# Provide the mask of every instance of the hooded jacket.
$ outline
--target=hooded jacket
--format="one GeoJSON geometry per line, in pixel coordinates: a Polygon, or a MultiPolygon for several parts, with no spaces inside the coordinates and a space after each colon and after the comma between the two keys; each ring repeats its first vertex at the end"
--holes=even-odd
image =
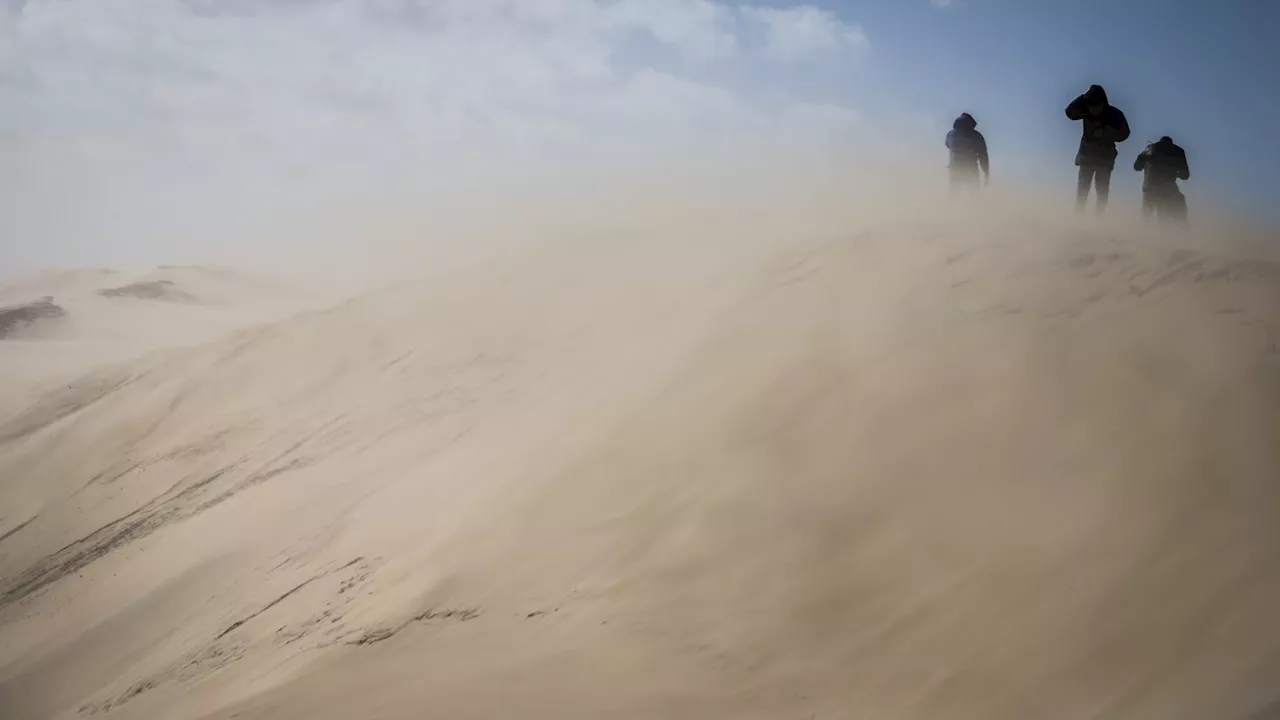
{"type": "Polygon", "coordinates": [[[1116,143],[1123,142],[1130,137],[1130,127],[1123,112],[1109,104],[1105,90],[1100,85],[1092,85],[1088,91],[1072,101],[1065,110],[1067,117],[1074,121],[1082,121],[1082,136],[1075,162],[1077,166],[1114,168],[1115,160],[1118,154],[1116,143]],[[1088,108],[1094,105],[1103,105],[1103,111],[1097,116],[1089,114],[1088,108]]]}
{"type": "Polygon", "coordinates": [[[963,113],[953,123],[953,129],[946,135],[946,146],[951,152],[951,166],[953,170],[974,171],[980,166],[983,173],[989,173],[989,160],[987,147],[984,136],[976,130],[976,120],[967,113],[963,113]]]}
{"type": "Polygon", "coordinates": [[[1144,171],[1143,192],[1176,190],[1178,180],[1188,180],[1190,176],[1189,167],[1184,149],[1174,143],[1170,137],[1165,136],[1155,143],[1149,144],[1137,157],[1134,164],[1135,171],[1144,171]]]}

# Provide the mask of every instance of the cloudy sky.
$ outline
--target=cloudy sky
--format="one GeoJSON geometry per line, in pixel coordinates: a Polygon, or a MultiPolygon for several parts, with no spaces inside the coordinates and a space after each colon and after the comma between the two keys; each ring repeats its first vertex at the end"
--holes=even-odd
{"type": "Polygon", "coordinates": [[[1061,107],[1090,82],[1104,82],[1135,123],[1135,139],[1121,156],[1138,153],[1141,141],[1170,132],[1189,149],[1197,179],[1221,194],[1257,202],[1266,152],[1275,163],[1276,88],[1241,79],[1241,68],[1280,67],[1280,61],[1261,27],[1275,28],[1276,4],[1246,0],[1201,3],[998,0],[868,0],[864,2],[744,3],[721,0],[0,0],[0,275],[43,265],[155,262],[270,232],[295,234],[342,203],[435,207],[492,196],[567,195],[627,177],[690,184],[744,181],[779,163],[800,167],[922,165],[942,173],[941,135],[960,110],[975,113],[993,148],[997,178],[1054,177],[1069,189],[1078,130],[1061,117],[1061,107]]]}

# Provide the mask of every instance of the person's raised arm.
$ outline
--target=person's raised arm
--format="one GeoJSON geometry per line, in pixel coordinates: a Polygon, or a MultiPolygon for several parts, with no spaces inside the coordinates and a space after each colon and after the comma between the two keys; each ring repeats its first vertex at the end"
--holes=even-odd
{"type": "Polygon", "coordinates": [[[1083,119],[1087,113],[1086,96],[1082,94],[1069,103],[1065,111],[1067,117],[1071,120],[1075,121],[1083,119]]]}

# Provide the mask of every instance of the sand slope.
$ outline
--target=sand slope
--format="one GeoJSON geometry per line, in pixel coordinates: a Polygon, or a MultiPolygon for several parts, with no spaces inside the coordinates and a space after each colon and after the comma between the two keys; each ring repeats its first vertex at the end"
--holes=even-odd
{"type": "Polygon", "coordinates": [[[313,289],[232,269],[213,266],[168,266],[142,272],[93,269],[44,272],[0,284],[0,314],[22,322],[4,323],[8,330],[0,333],[0,375],[6,379],[0,389],[0,409],[29,401],[51,384],[61,383],[104,362],[125,360],[154,349],[209,341],[239,327],[286,317],[297,310],[333,301],[313,289]],[[48,306],[57,311],[20,315],[2,310],[33,309],[48,306]]]}
{"type": "Polygon", "coordinates": [[[201,718],[709,718],[1147,718],[1260,717],[1280,696],[1280,347],[1280,262],[1219,248],[1024,223],[959,227],[901,223],[810,238],[654,238],[561,246],[430,281],[395,286],[333,307],[98,369],[11,416],[0,429],[0,704],[12,717],[201,718]]]}

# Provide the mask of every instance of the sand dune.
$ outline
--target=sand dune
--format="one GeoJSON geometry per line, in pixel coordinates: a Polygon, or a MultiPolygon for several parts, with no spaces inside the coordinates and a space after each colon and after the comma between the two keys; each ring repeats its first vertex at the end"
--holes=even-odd
{"type": "Polygon", "coordinates": [[[103,362],[124,360],[158,348],[204,342],[246,325],[281,319],[301,309],[332,301],[331,295],[223,267],[162,267],[143,272],[90,269],[45,272],[0,284],[0,305],[5,306],[4,315],[17,321],[8,331],[0,331],[0,374],[8,379],[0,391],[0,410],[30,402],[51,385],[63,384],[103,362]],[[41,307],[49,312],[31,314],[41,307]]]}
{"type": "Polygon", "coordinates": [[[197,297],[183,290],[174,287],[174,282],[167,280],[155,280],[130,283],[126,285],[98,290],[97,294],[104,297],[129,297],[152,300],[160,300],[170,302],[194,302],[199,301],[197,297]]]}
{"type": "Polygon", "coordinates": [[[39,300],[15,305],[0,307],[0,340],[16,336],[36,324],[64,317],[66,312],[59,306],[52,302],[52,298],[44,297],[39,300]]]}
{"type": "MultiPolygon", "coordinates": [[[[1029,718],[1263,718],[1280,694],[1280,262],[1250,249],[1044,222],[897,221],[827,233],[698,236],[687,232],[550,247],[427,281],[402,283],[329,307],[99,367],[10,414],[0,427],[0,703],[15,718],[1029,718]]],[[[95,290],[144,280],[94,278],[95,290]]]]}

